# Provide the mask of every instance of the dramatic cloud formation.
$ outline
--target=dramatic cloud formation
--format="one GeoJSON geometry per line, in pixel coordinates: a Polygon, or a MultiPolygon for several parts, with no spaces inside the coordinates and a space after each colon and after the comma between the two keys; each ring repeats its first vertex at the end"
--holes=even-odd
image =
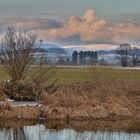
{"type": "Polygon", "coordinates": [[[80,17],[72,16],[64,22],[62,27],[60,28],[51,29],[47,30],[41,30],[43,29],[38,30],[39,34],[45,36],[47,37],[45,38],[56,40],[62,40],[66,38],[71,37],[71,38],[77,36],[75,35],[79,35],[80,39],[85,41],[89,40],[89,41],[94,39],[95,40],[100,38],[101,40],[102,38],[102,31],[104,30],[106,23],[105,21],[97,18],[95,14],[92,10],[87,10],[83,16],[84,17],[80,17]]]}
{"type": "Polygon", "coordinates": [[[47,30],[41,29],[39,29],[37,30],[40,36],[47,40],[48,39],[49,40],[67,43],[69,43],[69,41],[74,41],[75,44],[76,41],[87,42],[110,42],[111,43],[127,42],[127,41],[132,42],[138,42],[140,37],[140,24],[128,23],[122,23],[110,24],[103,20],[98,18],[95,14],[95,12],[91,10],[87,10],[82,17],[78,17],[72,16],[68,19],[65,21],[60,24],[62,24],[61,27],[57,28],[51,28],[47,30]]]}
{"type": "MultiPolygon", "coordinates": [[[[140,38],[140,24],[132,23],[120,23],[112,24],[108,23],[104,20],[97,17],[94,11],[90,9],[88,9],[84,14],[84,15],[80,17],[72,16],[67,19],[68,20],[60,21],[55,21],[50,19],[46,19],[30,20],[17,22],[13,23],[14,26],[18,28],[23,28],[29,31],[33,32],[37,32],[40,38],[41,38],[45,41],[53,41],[57,42],[61,44],[83,44],[102,43],[107,42],[111,44],[112,43],[114,44],[122,42],[135,42],[135,43],[139,42],[140,38]]],[[[4,26],[1,22],[0,26],[4,26]]]]}

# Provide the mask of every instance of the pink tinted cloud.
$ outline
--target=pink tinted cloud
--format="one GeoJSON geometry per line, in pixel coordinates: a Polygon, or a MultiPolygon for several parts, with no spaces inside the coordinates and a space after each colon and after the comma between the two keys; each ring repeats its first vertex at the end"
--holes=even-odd
{"type": "Polygon", "coordinates": [[[17,22],[13,25],[18,28],[20,27],[28,30],[29,31],[38,33],[39,37],[43,39],[45,41],[53,41],[58,40],[63,41],[64,38],[73,36],[78,35],[81,41],[94,41],[98,40],[102,42],[103,41],[108,41],[116,43],[117,42],[126,42],[131,40],[132,42],[139,40],[140,36],[140,24],[128,23],[122,23],[110,24],[106,21],[97,17],[94,11],[90,9],[89,9],[85,11],[85,12],[82,17],[72,16],[67,19],[68,20],[60,21],[55,21],[48,19],[31,20],[27,21],[25,21],[17,22]]]}
{"type": "Polygon", "coordinates": [[[136,41],[140,38],[140,24],[128,23],[122,23],[110,24],[105,21],[106,20],[100,19],[96,16],[95,12],[91,10],[87,10],[82,17],[70,16],[67,20],[63,22],[63,26],[61,28],[57,28],[53,29],[53,28],[47,30],[41,29],[39,29],[37,30],[40,36],[41,36],[47,40],[53,40],[51,41],[61,38],[63,41],[63,38],[76,35],[78,34],[80,36],[80,40],[84,41],[101,40],[99,41],[106,40],[112,42],[122,42],[131,40],[136,41]]]}

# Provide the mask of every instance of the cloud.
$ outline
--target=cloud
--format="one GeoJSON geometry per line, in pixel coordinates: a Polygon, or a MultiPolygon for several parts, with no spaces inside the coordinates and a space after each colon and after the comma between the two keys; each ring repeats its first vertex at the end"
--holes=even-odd
{"type": "Polygon", "coordinates": [[[140,24],[136,24],[132,23],[125,24],[121,23],[123,24],[115,24],[112,29],[111,33],[112,37],[112,39],[111,37],[112,41],[116,42],[129,41],[133,41],[131,40],[136,41],[138,41],[140,38],[140,24]]]}
{"type": "Polygon", "coordinates": [[[140,36],[140,24],[138,23],[109,23],[106,21],[97,17],[94,11],[90,9],[89,9],[85,11],[85,12],[81,17],[73,16],[69,17],[67,20],[59,21],[54,20],[50,19],[27,20],[23,21],[16,21],[13,25],[18,28],[23,28],[29,31],[33,32],[37,32],[40,38],[41,38],[45,41],[53,41],[57,42],[61,44],[87,44],[102,43],[106,42],[111,44],[114,43],[114,44],[122,42],[139,42],[140,36]]]}
{"type": "Polygon", "coordinates": [[[12,19],[1,19],[0,22],[0,32],[5,31],[6,31],[7,27],[12,26],[16,28],[17,30],[19,29],[23,29],[27,31],[44,30],[53,29],[62,27],[62,22],[60,21],[58,21],[50,19],[44,19],[28,20],[24,20],[17,18],[16,19],[14,18],[12,19]]]}
{"type": "Polygon", "coordinates": [[[138,42],[138,41],[140,37],[140,24],[128,23],[120,23],[112,24],[108,23],[104,20],[97,17],[94,11],[89,9],[89,10],[86,11],[83,16],[79,17],[73,16],[70,17],[61,24],[63,25],[59,28],[52,28],[47,30],[41,29],[37,30],[40,36],[47,40],[47,39],[51,41],[56,41],[61,42],[65,44],[73,41],[74,43],[79,41],[80,42],[102,42],[100,43],[108,42],[112,43],[112,42],[116,43],[125,42],[138,42]]]}
{"type": "Polygon", "coordinates": [[[31,30],[39,30],[37,29],[41,30],[44,30],[59,28],[63,25],[60,24],[62,23],[54,20],[48,19],[39,19],[37,20],[30,20],[19,22],[18,22],[14,25],[18,28],[23,28],[30,31],[31,30]]]}
{"type": "Polygon", "coordinates": [[[63,26],[60,28],[51,29],[44,31],[46,30],[38,30],[41,36],[42,34],[45,35],[48,39],[52,38],[53,40],[61,38],[71,37],[77,35],[79,35],[81,40],[92,40],[93,38],[95,39],[102,35],[101,29],[102,30],[106,24],[107,23],[103,20],[97,18],[95,14],[92,10],[87,10],[82,17],[71,16],[68,20],[64,21],[63,26]]]}

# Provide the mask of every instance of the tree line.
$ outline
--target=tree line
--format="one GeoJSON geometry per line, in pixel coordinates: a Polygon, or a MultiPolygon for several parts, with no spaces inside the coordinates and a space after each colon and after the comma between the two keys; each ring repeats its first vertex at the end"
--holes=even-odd
{"type": "Polygon", "coordinates": [[[96,51],[83,51],[77,52],[79,51],[74,51],[72,55],[72,60],[73,64],[78,64],[82,65],[89,64],[96,64],[98,57],[98,55],[96,51]]]}

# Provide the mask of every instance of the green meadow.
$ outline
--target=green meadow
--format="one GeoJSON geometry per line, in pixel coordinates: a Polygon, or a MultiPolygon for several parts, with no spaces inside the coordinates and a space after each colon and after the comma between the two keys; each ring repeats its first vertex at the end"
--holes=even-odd
{"type": "MultiPolygon", "coordinates": [[[[69,68],[64,67],[58,68],[59,67],[55,68],[55,72],[52,74],[54,78],[60,79],[58,80],[61,82],[65,82],[80,81],[92,79],[108,79],[115,80],[119,79],[126,80],[140,80],[140,70],[130,70],[122,69],[124,70],[109,68],[93,68],[77,67],[79,68],[71,67],[67,67],[69,68]]],[[[9,79],[11,78],[1,69],[0,70],[0,80],[4,80],[9,79]]],[[[33,67],[31,71],[33,71],[33,69],[37,69],[33,67]]],[[[43,68],[46,69],[48,68],[43,68]]]]}
{"type": "Polygon", "coordinates": [[[118,79],[135,80],[140,80],[140,70],[124,70],[108,68],[57,68],[56,71],[56,75],[60,80],[61,81],[65,81],[86,80],[93,78],[94,80],[94,78],[97,79],[95,78],[104,79],[112,79],[110,80],[115,79],[113,80],[118,79]]]}

